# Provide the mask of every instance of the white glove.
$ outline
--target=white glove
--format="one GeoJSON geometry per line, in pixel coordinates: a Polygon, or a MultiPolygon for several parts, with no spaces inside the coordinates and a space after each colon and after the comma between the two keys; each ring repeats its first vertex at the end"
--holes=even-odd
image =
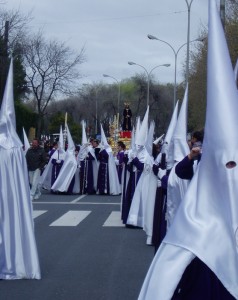
{"type": "Polygon", "coordinates": [[[133,160],[136,156],[137,155],[133,152],[132,151],[129,155],[130,160],[133,160]]]}
{"type": "Polygon", "coordinates": [[[118,165],[119,165],[119,160],[117,159],[115,159],[115,164],[118,165]]]}
{"type": "Polygon", "coordinates": [[[163,171],[160,167],[159,170],[158,175],[157,175],[159,179],[160,179],[164,178],[162,177],[166,175],[166,169],[164,170],[163,171]]]}
{"type": "Polygon", "coordinates": [[[56,163],[60,164],[61,162],[61,160],[56,160],[56,163]]]}
{"type": "Polygon", "coordinates": [[[161,187],[162,183],[161,185],[161,180],[159,178],[157,181],[157,186],[158,188],[161,187]]]}

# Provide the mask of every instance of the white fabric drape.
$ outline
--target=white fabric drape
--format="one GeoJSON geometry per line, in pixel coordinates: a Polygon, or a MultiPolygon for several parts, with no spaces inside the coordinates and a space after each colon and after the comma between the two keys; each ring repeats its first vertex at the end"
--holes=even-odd
{"type": "Polygon", "coordinates": [[[6,150],[0,147],[0,170],[1,174],[0,179],[0,279],[41,279],[37,250],[34,233],[34,226],[32,216],[32,205],[30,197],[30,193],[26,163],[24,154],[22,149],[14,148],[6,150]]]}

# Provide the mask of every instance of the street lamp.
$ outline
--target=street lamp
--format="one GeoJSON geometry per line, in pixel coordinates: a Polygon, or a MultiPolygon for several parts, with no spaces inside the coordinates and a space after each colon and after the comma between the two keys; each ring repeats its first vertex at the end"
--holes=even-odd
{"type": "Polygon", "coordinates": [[[190,17],[191,7],[193,0],[189,1],[191,2],[189,4],[188,0],[185,0],[187,5],[188,11],[188,20],[187,37],[187,52],[186,69],[186,86],[188,86],[189,72],[189,54],[190,38],[190,17]]]}
{"type": "Polygon", "coordinates": [[[118,85],[118,96],[117,111],[117,131],[119,128],[119,112],[120,96],[120,92],[121,86],[120,88],[120,83],[115,77],[105,74],[103,74],[103,77],[106,77],[114,79],[117,83],[118,85]]]}
{"type": "Polygon", "coordinates": [[[149,96],[150,80],[150,76],[153,70],[161,66],[169,67],[171,65],[169,64],[165,64],[159,65],[153,68],[148,72],[146,68],[141,65],[134,62],[129,61],[128,64],[131,65],[135,65],[139,66],[143,68],[147,75],[147,108],[149,104],[149,96]]]}
{"type": "MultiPolygon", "coordinates": [[[[175,62],[174,79],[174,92],[173,107],[175,107],[176,100],[177,86],[176,88],[177,82],[177,57],[179,52],[187,43],[187,42],[181,45],[177,50],[177,52],[172,46],[172,45],[167,42],[156,37],[152,35],[148,34],[147,37],[152,40],[157,40],[162,42],[168,45],[172,50],[174,54],[175,62]]],[[[203,41],[203,39],[194,39],[196,40],[193,40],[189,43],[193,42],[198,41],[203,41]]],[[[187,77],[188,75],[186,74],[186,78],[187,77]]],[[[187,71],[188,73],[188,70],[187,71]]]]}

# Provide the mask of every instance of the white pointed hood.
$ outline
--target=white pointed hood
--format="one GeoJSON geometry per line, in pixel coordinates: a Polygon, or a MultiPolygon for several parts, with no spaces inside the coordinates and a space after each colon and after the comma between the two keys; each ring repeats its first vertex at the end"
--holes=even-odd
{"type": "Polygon", "coordinates": [[[189,154],[190,150],[187,141],[187,118],[188,98],[188,87],[187,85],[185,92],[183,101],[180,110],[178,118],[174,132],[172,139],[173,147],[173,152],[174,150],[173,157],[174,161],[177,162],[181,161],[185,156],[189,154]]]}
{"type": "Polygon", "coordinates": [[[53,154],[51,157],[51,159],[62,160],[66,159],[65,158],[65,153],[64,144],[63,135],[62,126],[60,126],[60,131],[58,145],[56,152],[55,150],[53,154]]]}
{"type": "Polygon", "coordinates": [[[24,152],[28,152],[26,151],[30,148],[30,144],[25,131],[23,126],[23,134],[24,148],[24,152]]]}
{"type": "Polygon", "coordinates": [[[200,258],[217,276],[229,292],[238,300],[238,203],[237,199],[238,191],[237,179],[238,175],[238,122],[237,113],[238,109],[237,90],[234,80],[234,75],[227,45],[216,2],[215,0],[210,0],[209,13],[208,53],[207,102],[206,119],[202,158],[200,162],[172,224],[160,248],[157,253],[145,280],[139,299],[153,299],[154,294],[159,299],[171,299],[173,293],[184,270],[194,256],[200,258]],[[233,162],[234,168],[227,168],[227,162],[233,162]],[[172,257],[174,262],[172,271],[169,270],[172,257]],[[155,278],[163,279],[155,283],[155,278]],[[167,289],[163,291],[167,281],[167,289]],[[180,260],[176,262],[175,256],[180,260]],[[223,121],[226,115],[226,122],[223,121]]]}
{"type": "Polygon", "coordinates": [[[237,180],[238,176],[238,122],[237,113],[238,109],[237,90],[234,80],[234,75],[227,45],[217,6],[215,0],[210,0],[209,15],[208,54],[207,101],[206,120],[202,159],[187,192],[182,206],[175,218],[174,226],[168,239],[168,243],[174,240],[174,242],[189,250],[203,260],[217,276],[234,297],[238,298],[238,254],[237,250],[238,232],[238,204],[237,200],[238,190],[237,180]],[[189,228],[189,234],[185,239],[177,237],[185,228],[189,228]],[[231,169],[227,168],[226,164],[232,161],[237,165],[231,169]],[[224,122],[224,116],[226,116],[226,122],[224,122]]]}
{"type": "Polygon", "coordinates": [[[82,126],[82,139],[81,144],[83,145],[88,143],[86,133],[86,128],[85,130],[86,125],[85,127],[85,121],[84,120],[81,122],[82,126]]]}
{"type": "Polygon", "coordinates": [[[131,133],[130,150],[131,148],[131,150],[135,150],[135,128],[134,125],[131,133]]]}
{"type": "Polygon", "coordinates": [[[75,148],[75,145],[72,138],[68,125],[66,125],[67,135],[68,146],[67,151],[69,151],[74,152],[75,148]]]}
{"type": "Polygon", "coordinates": [[[151,121],[149,129],[147,138],[146,145],[145,144],[146,149],[150,156],[152,155],[152,154],[153,138],[155,126],[155,122],[153,121],[151,121]]]}
{"type": "Polygon", "coordinates": [[[168,129],[164,140],[169,144],[173,135],[175,127],[176,127],[178,115],[178,105],[179,101],[178,100],[174,109],[173,113],[168,129]]]}
{"type": "Polygon", "coordinates": [[[155,144],[157,144],[163,139],[164,135],[163,133],[162,135],[155,140],[154,139],[153,144],[157,145],[155,144]]]}
{"type": "Polygon", "coordinates": [[[136,145],[145,146],[148,134],[148,127],[149,111],[149,106],[148,106],[143,120],[138,134],[136,134],[135,141],[135,143],[136,145]]]}
{"type": "Polygon", "coordinates": [[[3,100],[2,102],[0,114],[0,147],[2,147],[6,149],[10,149],[16,147],[22,147],[22,144],[16,132],[16,123],[14,103],[13,86],[13,60],[11,59],[8,75],[4,92],[3,100]]]}
{"type": "Polygon", "coordinates": [[[108,142],[103,129],[102,124],[101,125],[101,143],[103,147],[108,153],[111,152],[112,152],[112,150],[109,144],[108,143],[108,142]]]}
{"type": "Polygon", "coordinates": [[[237,82],[238,78],[238,60],[237,58],[236,64],[234,69],[235,83],[238,84],[237,82]]]}
{"type": "Polygon", "coordinates": [[[60,126],[60,132],[58,144],[58,149],[63,149],[64,147],[63,135],[62,126],[60,126]]]}
{"type": "Polygon", "coordinates": [[[173,143],[171,143],[172,137],[174,133],[174,131],[176,127],[178,115],[178,105],[179,101],[177,101],[176,106],[175,106],[171,120],[166,134],[162,148],[161,153],[165,153],[166,154],[167,168],[167,169],[171,169],[173,167],[174,163],[173,147],[173,143]]]}
{"type": "Polygon", "coordinates": [[[134,135],[134,144],[135,146],[135,142],[138,138],[141,124],[140,117],[141,116],[137,117],[137,121],[135,130],[134,135]]]}

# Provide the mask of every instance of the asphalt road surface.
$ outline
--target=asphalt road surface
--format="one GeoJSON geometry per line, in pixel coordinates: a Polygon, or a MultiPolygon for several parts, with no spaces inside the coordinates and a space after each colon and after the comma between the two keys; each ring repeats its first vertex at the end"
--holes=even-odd
{"type": "Polygon", "coordinates": [[[42,279],[38,280],[0,280],[0,300],[130,300],[137,299],[141,286],[154,255],[154,247],[146,245],[146,233],[141,229],[126,228],[120,221],[120,196],[106,196],[52,195],[45,191],[40,199],[33,202],[35,232],[40,262],[42,279]]]}

